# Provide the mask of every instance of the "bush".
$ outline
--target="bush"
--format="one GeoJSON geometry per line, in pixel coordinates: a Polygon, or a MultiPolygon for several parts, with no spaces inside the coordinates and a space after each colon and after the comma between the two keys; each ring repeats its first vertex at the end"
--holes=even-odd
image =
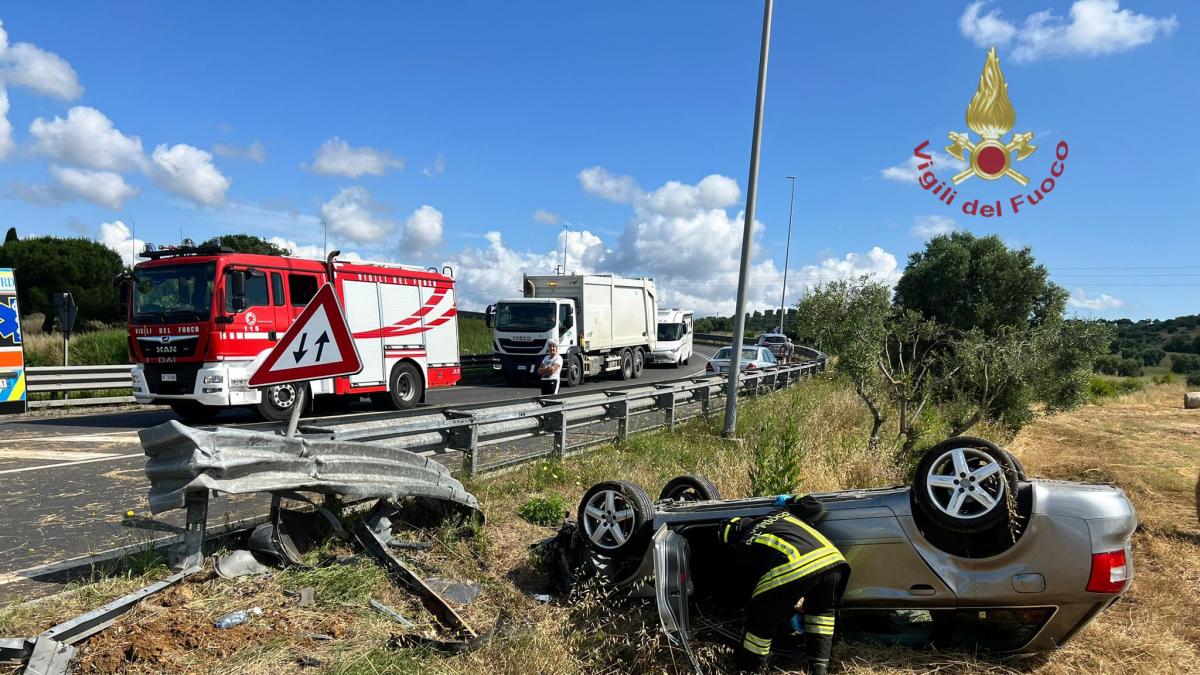
{"type": "Polygon", "coordinates": [[[1090,382],[1088,392],[1090,401],[1095,402],[1107,398],[1112,398],[1142,390],[1144,386],[1141,381],[1134,379],[1112,379],[1100,377],[1093,377],[1090,382]]]}
{"type": "Polygon", "coordinates": [[[535,525],[548,526],[554,526],[560,524],[567,513],[567,506],[564,499],[555,493],[548,496],[534,496],[522,504],[517,509],[517,514],[525,520],[535,525]]]}
{"type": "Polygon", "coordinates": [[[764,496],[793,493],[797,490],[799,483],[799,470],[805,454],[800,442],[799,422],[793,414],[780,421],[770,418],[762,425],[758,439],[753,449],[752,464],[750,468],[750,484],[751,494],[755,496],[764,496]]]}
{"type": "Polygon", "coordinates": [[[1157,385],[1167,385],[1172,384],[1175,380],[1172,374],[1168,373],[1159,376],[1153,377],[1153,383],[1157,385]]]}
{"type": "Polygon", "coordinates": [[[1192,387],[1200,387],[1200,371],[1196,371],[1191,373],[1187,375],[1186,382],[1187,386],[1192,387]]]}
{"type": "Polygon", "coordinates": [[[1200,371],[1200,355],[1180,354],[1173,354],[1171,368],[1172,372],[1179,374],[1185,374],[1200,371]]]}
{"type": "Polygon", "coordinates": [[[1094,365],[1094,370],[1102,374],[1126,377],[1137,377],[1142,374],[1143,358],[1125,358],[1116,354],[1105,354],[1096,358],[1094,365]]]}

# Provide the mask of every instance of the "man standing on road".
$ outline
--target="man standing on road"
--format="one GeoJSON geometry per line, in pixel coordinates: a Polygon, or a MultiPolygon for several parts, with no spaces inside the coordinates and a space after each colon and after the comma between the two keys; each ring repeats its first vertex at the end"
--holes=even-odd
{"type": "Polygon", "coordinates": [[[539,366],[538,371],[541,376],[541,389],[542,395],[552,395],[558,393],[562,367],[564,362],[562,356],[558,354],[557,342],[551,341],[548,344],[548,352],[539,366]]]}
{"type": "Polygon", "coordinates": [[[745,672],[762,672],[766,668],[773,638],[788,628],[805,634],[808,672],[812,675],[826,675],[833,641],[836,604],[844,591],[850,570],[846,560],[835,546],[812,526],[824,513],[824,507],[815,498],[780,495],[775,504],[778,510],[757,518],[736,517],[721,524],[718,533],[722,541],[735,549],[736,579],[743,584],[748,600],[743,639],[736,656],[738,670],[745,672]],[[802,618],[797,612],[796,605],[803,598],[802,618]]]}

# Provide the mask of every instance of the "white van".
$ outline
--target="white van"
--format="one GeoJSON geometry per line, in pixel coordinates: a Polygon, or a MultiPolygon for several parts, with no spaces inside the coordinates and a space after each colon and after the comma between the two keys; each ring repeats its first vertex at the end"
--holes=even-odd
{"type": "Polygon", "coordinates": [[[667,364],[675,367],[688,364],[693,350],[693,312],[676,309],[659,309],[657,316],[657,340],[655,348],[650,357],[650,362],[656,364],[667,364]]]}

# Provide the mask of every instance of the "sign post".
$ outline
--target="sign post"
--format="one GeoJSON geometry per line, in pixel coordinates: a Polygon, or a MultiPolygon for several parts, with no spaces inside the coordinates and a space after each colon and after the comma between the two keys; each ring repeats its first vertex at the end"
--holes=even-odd
{"type": "Polygon", "coordinates": [[[54,303],[57,309],[60,326],[63,337],[63,367],[69,366],[69,340],[78,313],[78,309],[72,294],[68,292],[54,294],[54,303]]]}
{"type": "MultiPolygon", "coordinates": [[[[356,374],[362,370],[361,359],[333,286],[327,283],[316,294],[249,379],[248,387],[260,388],[356,374]]],[[[287,437],[295,436],[301,410],[306,403],[303,387],[296,387],[297,395],[288,424],[287,437]]]]}

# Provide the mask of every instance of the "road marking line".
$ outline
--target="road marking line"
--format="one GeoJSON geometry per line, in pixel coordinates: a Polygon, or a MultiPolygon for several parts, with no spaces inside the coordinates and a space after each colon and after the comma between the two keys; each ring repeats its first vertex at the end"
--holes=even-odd
{"type": "Polygon", "coordinates": [[[5,448],[0,448],[0,459],[58,460],[71,461],[69,460],[102,459],[116,456],[116,453],[105,453],[74,451],[36,450],[25,450],[5,448]]]}
{"type": "Polygon", "coordinates": [[[137,431],[125,431],[105,434],[49,436],[36,436],[12,438],[11,442],[36,442],[40,443],[55,442],[78,443],[92,443],[117,441],[125,439],[137,439],[137,431]]]}
{"type": "Polygon", "coordinates": [[[52,464],[40,466],[19,468],[15,469],[0,470],[0,475],[56,468],[96,462],[100,461],[126,459],[136,457],[145,457],[144,453],[139,452],[125,455],[112,455],[104,457],[52,464]]]}

